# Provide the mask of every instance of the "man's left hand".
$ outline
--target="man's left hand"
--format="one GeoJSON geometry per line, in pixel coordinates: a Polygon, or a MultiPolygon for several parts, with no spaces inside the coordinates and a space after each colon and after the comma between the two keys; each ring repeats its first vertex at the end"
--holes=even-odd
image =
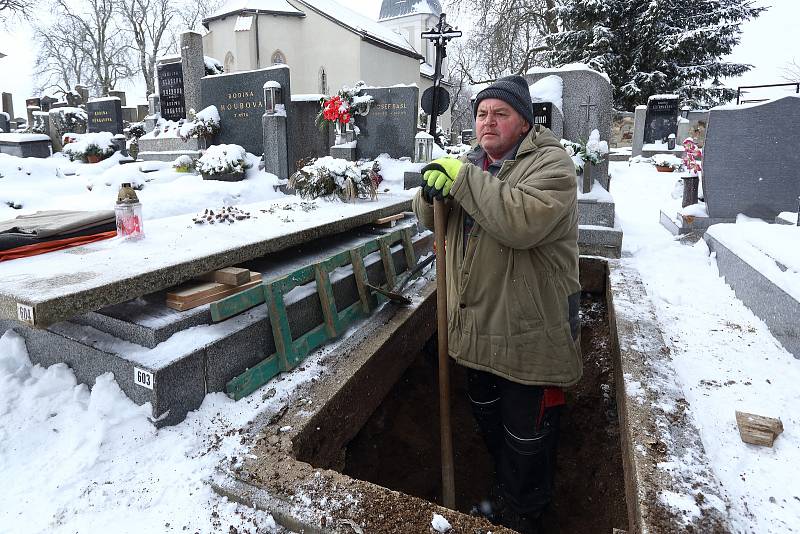
{"type": "Polygon", "coordinates": [[[442,199],[448,198],[453,185],[460,169],[463,164],[460,160],[452,158],[440,158],[433,161],[422,169],[423,174],[423,178],[425,182],[422,193],[426,200],[430,202],[435,198],[442,199]]]}

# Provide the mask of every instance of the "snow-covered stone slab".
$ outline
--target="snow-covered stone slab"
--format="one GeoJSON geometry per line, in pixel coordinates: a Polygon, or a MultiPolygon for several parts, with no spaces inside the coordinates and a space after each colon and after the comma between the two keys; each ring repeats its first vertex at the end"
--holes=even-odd
{"type": "Polygon", "coordinates": [[[726,497],[713,471],[688,403],[680,387],[652,305],[638,273],[634,269],[616,262],[608,262],[608,284],[606,292],[610,318],[612,341],[619,348],[619,358],[614,368],[626,484],[626,494],[630,532],[732,532],[728,519],[726,497]]]}
{"type": "Polygon", "coordinates": [[[0,319],[15,319],[40,327],[46,326],[82,313],[125,301],[182,283],[200,274],[253,259],[327,235],[339,233],[371,222],[378,218],[410,210],[410,199],[386,193],[376,201],[362,201],[340,204],[337,210],[303,211],[299,198],[288,199],[280,204],[293,203],[297,205],[291,216],[272,214],[274,201],[239,206],[253,217],[230,225],[195,225],[190,214],[149,221],[145,223],[145,238],[136,242],[114,239],[32,257],[0,263],[0,319]]]}
{"type": "Polygon", "coordinates": [[[716,253],[716,261],[720,273],[739,299],[766,323],[772,333],[790,353],[800,360],[800,259],[800,227],[788,225],[779,225],[755,222],[736,224],[722,224],[711,226],[704,237],[711,251],[716,253]]]}
{"type": "Polygon", "coordinates": [[[600,256],[610,258],[619,258],[621,254],[623,236],[623,232],[620,224],[615,219],[615,225],[612,227],[596,225],[579,225],[579,229],[578,244],[581,255],[600,256]]]}
{"type": "Polygon", "coordinates": [[[589,193],[578,193],[577,197],[578,207],[578,219],[579,225],[587,225],[613,227],[615,218],[615,204],[612,196],[596,179],[593,184],[592,189],[589,193]]]}

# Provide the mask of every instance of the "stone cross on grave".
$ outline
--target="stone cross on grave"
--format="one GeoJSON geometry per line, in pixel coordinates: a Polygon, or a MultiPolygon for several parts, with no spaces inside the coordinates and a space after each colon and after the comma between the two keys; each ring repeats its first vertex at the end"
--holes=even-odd
{"type": "Polygon", "coordinates": [[[588,102],[583,104],[580,104],[579,107],[584,108],[585,106],[586,110],[586,120],[588,123],[590,116],[590,108],[598,107],[597,106],[597,104],[593,104],[591,101],[591,95],[589,95],[588,98],[588,102]]]}
{"type": "Polygon", "coordinates": [[[590,120],[592,117],[592,108],[597,108],[598,104],[592,102],[591,95],[587,95],[587,103],[582,103],[577,107],[586,109],[586,115],[585,119],[579,127],[579,132],[582,137],[587,138],[592,129],[600,127],[598,125],[596,110],[594,113],[594,121],[590,120]]]}

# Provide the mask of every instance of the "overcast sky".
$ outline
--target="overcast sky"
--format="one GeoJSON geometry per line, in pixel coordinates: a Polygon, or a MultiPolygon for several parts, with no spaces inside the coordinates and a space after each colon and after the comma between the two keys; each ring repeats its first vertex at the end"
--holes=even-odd
{"type": "MultiPolygon", "coordinates": [[[[784,82],[781,69],[794,58],[800,63],[800,48],[797,44],[797,28],[800,17],[800,0],[757,0],[757,4],[772,7],[757,19],[744,24],[741,42],[729,59],[733,61],[752,64],[755,68],[738,79],[724,80],[728,86],[769,84],[784,82]]],[[[17,24],[18,30],[14,32],[0,30],[0,51],[8,56],[0,60],[0,91],[14,93],[15,115],[24,116],[24,99],[30,95],[33,87],[31,66],[33,62],[35,48],[25,24],[17,24]]],[[[377,19],[381,0],[339,0],[342,4],[377,19]]],[[[129,96],[129,103],[146,102],[143,95],[135,100],[129,96]]],[[[448,17],[451,24],[458,25],[458,18],[448,17]]],[[[137,86],[144,87],[140,81],[137,86]]]]}

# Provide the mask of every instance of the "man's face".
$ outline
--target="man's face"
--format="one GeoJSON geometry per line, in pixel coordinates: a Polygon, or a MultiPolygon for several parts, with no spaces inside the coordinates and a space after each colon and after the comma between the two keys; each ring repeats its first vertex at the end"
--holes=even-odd
{"type": "Polygon", "coordinates": [[[478,142],[493,160],[501,157],[513,148],[517,143],[529,130],[530,126],[527,122],[511,105],[500,99],[486,98],[479,103],[476,118],[476,126],[478,142]]]}

